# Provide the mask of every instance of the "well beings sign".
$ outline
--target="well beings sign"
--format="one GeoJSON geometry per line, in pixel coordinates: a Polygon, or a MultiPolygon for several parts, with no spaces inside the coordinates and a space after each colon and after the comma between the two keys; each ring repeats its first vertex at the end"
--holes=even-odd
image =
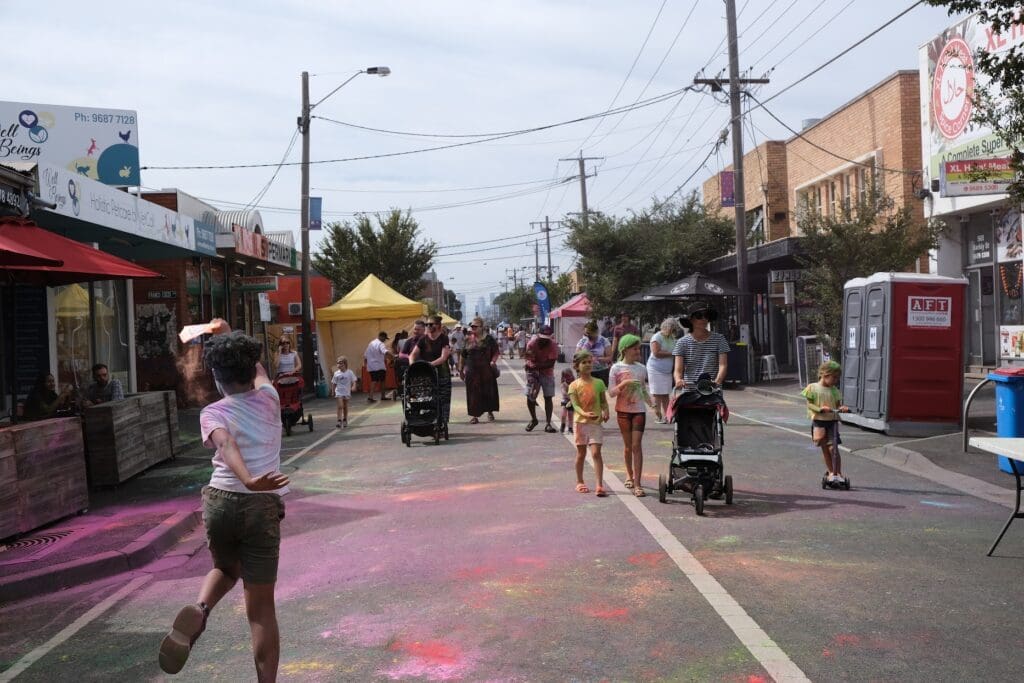
{"type": "Polygon", "coordinates": [[[0,162],[27,162],[53,165],[108,185],[140,186],[137,115],[135,111],[62,106],[14,102],[0,102],[0,162]]]}

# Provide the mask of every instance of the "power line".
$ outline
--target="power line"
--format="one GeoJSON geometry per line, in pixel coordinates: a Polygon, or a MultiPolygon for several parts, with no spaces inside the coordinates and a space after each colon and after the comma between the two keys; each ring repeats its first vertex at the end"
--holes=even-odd
{"type": "MultiPolygon", "coordinates": [[[[663,11],[667,3],[667,0],[662,0],[661,4],[643,42],[617,91],[608,106],[609,107],[614,106],[633,72],[639,60],[645,49],[663,11]]],[[[604,120],[600,119],[595,125],[589,134],[579,144],[581,151],[584,146],[596,132],[604,120]]]]}
{"type": "MultiPolygon", "coordinates": [[[[818,28],[811,32],[811,36],[818,35],[853,4],[854,0],[848,0],[847,4],[842,7],[818,28]]],[[[772,66],[771,70],[775,69],[801,48],[806,47],[807,41],[795,41],[794,47],[781,58],[772,66]]],[[[767,51],[756,61],[751,64],[752,67],[776,50],[782,43],[778,43],[767,51]]]]}
{"type": "MultiPolygon", "coordinates": [[[[314,161],[309,164],[323,164],[396,157],[467,146],[551,129],[650,106],[672,99],[682,93],[693,88],[692,86],[685,87],[625,106],[560,122],[500,133],[494,133],[463,135],[430,135],[426,137],[474,137],[478,139],[462,142],[405,151],[314,161]]],[[[272,163],[250,163],[245,164],[160,166],[156,165],[142,166],[142,170],[204,170],[271,167],[277,165],[272,163]]],[[[398,132],[367,127],[340,121],[321,116],[313,118],[343,126],[388,133],[398,132]]],[[[404,132],[404,135],[427,136],[423,134],[404,132]]],[[[280,165],[293,166],[303,162],[291,162],[280,165]]]]}

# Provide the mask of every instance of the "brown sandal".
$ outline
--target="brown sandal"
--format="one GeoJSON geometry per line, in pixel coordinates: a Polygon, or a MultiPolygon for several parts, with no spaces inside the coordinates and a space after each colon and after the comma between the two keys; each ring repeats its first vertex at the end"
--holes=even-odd
{"type": "Polygon", "coordinates": [[[636,497],[644,497],[647,495],[644,490],[642,486],[634,486],[633,492],[636,497]]]}
{"type": "Polygon", "coordinates": [[[634,484],[632,480],[631,479],[627,479],[624,484],[624,486],[628,489],[632,489],[634,488],[634,484]]]}

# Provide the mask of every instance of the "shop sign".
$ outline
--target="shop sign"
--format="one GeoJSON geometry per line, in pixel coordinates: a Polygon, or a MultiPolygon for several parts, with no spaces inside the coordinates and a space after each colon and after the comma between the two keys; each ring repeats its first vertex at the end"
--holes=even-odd
{"type": "Polygon", "coordinates": [[[140,186],[137,113],[133,111],[11,102],[0,102],[0,161],[41,163],[59,167],[78,175],[107,185],[122,186],[140,186]]]}
{"type": "Polygon", "coordinates": [[[769,282],[774,283],[801,282],[803,275],[803,269],[788,269],[786,270],[771,270],[769,273],[769,282]]]}
{"type": "Polygon", "coordinates": [[[943,162],[941,170],[940,196],[945,197],[971,196],[1004,193],[1015,178],[1015,172],[1010,166],[1010,157],[992,159],[977,159],[943,162]]]}
{"type": "Polygon", "coordinates": [[[15,215],[22,216],[27,214],[28,210],[28,204],[24,195],[20,189],[0,182],[0,215],[15,215]]]}
{"type": "Polygon", "coordinates": [[[232,279],[232,290],[244,292],[257,292],[276,291],[278,288],[278,280],[277,276],[244,276],[232,279]]]}
{"type": "Polygon", "coordinates": [[[271,308],[269,296],[264,292],[260,292],[257,296],[258,298],[260,317],[261,322],[267,323],[271,321],[271,308]]]}
{"type": "MultiPolygon", "coordinates": [[[[976,121],[972,115],[976,91],[984,91],[998,100],[998,89],[990,88],[990,78],[976,69],[975,58],[979,52],[999,55],[1019,47],[1024,41],[1024,33],[1019,25],[1010,25],[1002,35],[993,29],[980,14],[974,14],[953,25],[920,48],[919,57],[922,140],[928,178],[940,180],[946,162],[974,162],[985,159],[1002,160],[1011,153],[991,128],[976,121]]],[[[942,197],[964,196],[968,194],[990,194],[1003,192],[1003,188],[990,186],[986,188],[974,187],[974,191],[960,195],[943,192],[942,197]]]]}
{"type": "Polygon", "coordinates": [[[269,240],[263,235],[256,233],[236,224],[232,224],[232,229],[235,253],[267,261],[268,245],[269,240]]]}
{"type": "Polygon", "coordinates": [[[212,256],[216,256],[216,224],[212,222],[208,222],[197,219],[193,219],[195,239],[195,250],[200,253],[212,256]]]}
{"type": "Polygon", "coordinates": [[[1000,355],[1001,359],[1017,359],[1024,358],[1024,326],[1014,325],[1000,327],[1000,355]]]}
{"type": "Polygon", "coordinates": [[[968,254],[970,263],[972,264],[988,262],[992,260],[992,243],[987,230],[974,235],[972,240],[968,243],[968,254]]]}
{"type": "Polygon", "coordinates": [[[174,290],[152,290],[147,293],[147,299],[152,300],[169,300],[177,298],[177,292],[174,290]]]}
{"type": "Polygon", "coordinates": [[[267,261],[272,263],[289,267],[293,267],[293,260],[291,254],[294,250],[287,246],[268,239],[267,261]]]}
{"type": "Polygon", "coordinates": [[[141,199],[135,196],[55,166],[40,165],[38,169],[40,190],[43,199],[56,205],[52,212],[69,217],[97,224],[111,229],[189,250],[194,250],[195,242],[193,220],[156,204],[141,199]]]}
{"type": "Polygon", "coordinates": [[[950,327],[952,314],[952,297],[915,296],[908,296],[907,311],[907,327],[950,327]]]}

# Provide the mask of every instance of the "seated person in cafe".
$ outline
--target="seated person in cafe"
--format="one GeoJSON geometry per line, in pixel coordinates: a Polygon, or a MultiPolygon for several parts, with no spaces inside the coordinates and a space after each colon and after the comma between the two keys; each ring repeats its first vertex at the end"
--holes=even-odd
{"type": "Polygon", "coordinates": [[[66,410],[71,407],[72,390],[70,386],[66,386],[59,395],[56,391],[56,383],[52,374],[42,374],[37,379],[24,404],[24,418],[30,420],[38,420],[51,418],[57,415],[58,411],[66,410]]]}
{"type": "Polygon", "coordinates": [[[110,379],[107,365],[100,363],[93,366],[92,371],[94,382],[86,389],[83,400],[83,405],[91,406],[113,401],[124,400],[124,392],[120,381],[116,379],[110,379]]]}

